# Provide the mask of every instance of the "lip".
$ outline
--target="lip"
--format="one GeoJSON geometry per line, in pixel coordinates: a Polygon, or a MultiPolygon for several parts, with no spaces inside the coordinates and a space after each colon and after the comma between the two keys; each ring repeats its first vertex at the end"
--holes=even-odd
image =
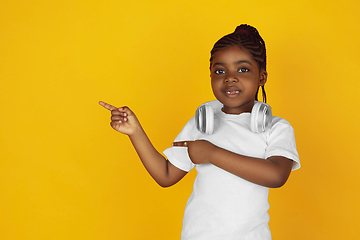
{"type": "Polygon", "coordinates": [[[241,92],[241,90],[234,88],[226,88],[224,92],[227,97],[237,97],[241,92]]]}

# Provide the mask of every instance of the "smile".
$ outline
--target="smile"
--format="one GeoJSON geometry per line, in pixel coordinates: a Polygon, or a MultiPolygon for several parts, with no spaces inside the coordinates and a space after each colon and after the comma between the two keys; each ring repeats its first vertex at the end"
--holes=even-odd
{"type": "Polygon", "coordinates": [[[239,90],[233,90],[229,91],[225,91],[226,95],[226,96],[231,97],[237,97],[241,91],[239,90]]]}
{"type": "Polygon", "coordinates": [[[237,91],[228,91],[225,93],[230,94],[236,94],[240,92],[241,91],[235,90],[237,91]]]}

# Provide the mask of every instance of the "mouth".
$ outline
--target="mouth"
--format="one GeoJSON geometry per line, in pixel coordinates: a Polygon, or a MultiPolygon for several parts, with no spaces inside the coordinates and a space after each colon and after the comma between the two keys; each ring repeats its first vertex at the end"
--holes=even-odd
{"type": "Polygon", "coordinates": [[[239,95],[241,91],[239,90],[232,90],[228,91],[225,91],[226,96],[231,97],[235,97],[239,95]]]}

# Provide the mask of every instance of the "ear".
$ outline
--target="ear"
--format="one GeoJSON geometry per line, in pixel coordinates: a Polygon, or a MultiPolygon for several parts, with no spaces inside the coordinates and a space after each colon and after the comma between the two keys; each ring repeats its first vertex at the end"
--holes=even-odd
{"type": "Polygon", "coordinates": [[[267,81],[267,78],[268,74],[263,68],[260,72],[260,77],[259,86],[264,86],[267,81]]]}

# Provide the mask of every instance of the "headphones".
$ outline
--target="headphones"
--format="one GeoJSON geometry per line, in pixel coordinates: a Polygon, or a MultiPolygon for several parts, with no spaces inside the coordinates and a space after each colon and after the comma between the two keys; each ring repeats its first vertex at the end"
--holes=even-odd
{"type": "MultiPolygon", "coordinates": [[[[197,128],[201,133],[209,135],[214,132],[214,112],[221,111],[222,105],[219,101],[216,100],[200,105],[196,111],[195,118],[195,123],[197,128]]],[[[251,131],[255,133],[259,133],[264,132],[271,127],[272,118],[272,114],[271,107],[267,104],[259,101],[255,101],[254,105],[251,112],[250,127],[251,131]]]]}

